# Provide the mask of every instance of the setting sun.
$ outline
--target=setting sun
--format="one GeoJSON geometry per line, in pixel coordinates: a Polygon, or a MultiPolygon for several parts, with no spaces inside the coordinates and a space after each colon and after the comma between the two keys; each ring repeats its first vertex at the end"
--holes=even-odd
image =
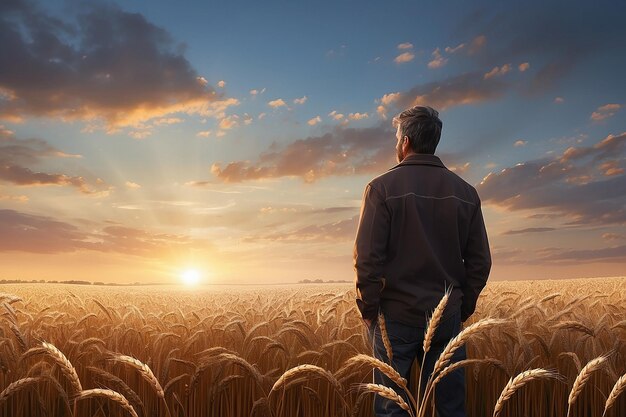
{"type": "Polygon", "coordinates": [[[181,279],[184,284],[189,286],[196,285],[199,283],[200,279],[200,273],[198,270],[192,269],[188,269],[190,270],[185,270],[181,275],[181,279]]]}

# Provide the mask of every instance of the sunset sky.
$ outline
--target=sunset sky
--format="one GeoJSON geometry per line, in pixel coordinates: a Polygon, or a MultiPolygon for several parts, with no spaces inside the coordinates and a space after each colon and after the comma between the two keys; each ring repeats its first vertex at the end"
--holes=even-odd
{"type": "Polygon", "coordinates": [[[410,105],[426,104],[438,109],[444,126],[437,154],[445,165],[478,189],[493,256],[490,280],[626,275],[626,31],[624,2],[570,2],[266,1],[0,1],[0,279],[83,280],[113,282],[179,282],[184,270],[198,270],[204,283],[276,283],[312,279],[353,280],[352,250],[364,185],[395,164],[393,116],[410,105]]]}

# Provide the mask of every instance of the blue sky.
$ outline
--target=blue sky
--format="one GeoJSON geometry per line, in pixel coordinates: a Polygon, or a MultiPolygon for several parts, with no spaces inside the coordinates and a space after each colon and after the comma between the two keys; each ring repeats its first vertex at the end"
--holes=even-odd
{"type": "Polygon", "coordinates": [[[0,252],[5,276],[50,279],[88,275],[100,280],[176,280],[182,269],[197,268],[212,282],[284,282],[307,278],[352,279],[351,251],[361,194],[369,179],[393,165],[395,140],[390,119],[404,108],[421,102],[439,109],[444,126],[437,154],[447,166],[477,188],[482,198],[494,258],[493,279],[511,279],[623,274],[626,245],[624,99],[626,95],[623,16],[626,8],[622,3],[542,2],[193,2],[143,1],[86,3],[74,1],[27,2],[14,0],[1,6],[4,39],[0,59],[0,160],[5,167],[0,178],[0,252]],[[72,272],[67,269],[68,255],[76,265],[72,272]]]}

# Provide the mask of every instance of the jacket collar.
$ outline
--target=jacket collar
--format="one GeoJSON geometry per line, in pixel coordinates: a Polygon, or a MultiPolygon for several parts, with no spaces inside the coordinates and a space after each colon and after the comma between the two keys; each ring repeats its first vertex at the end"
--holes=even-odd
{"type": "Polygon", "coordinates": [[[433,154],[418,153],[407,156],[402,162],[391,168],[392,169],[407,165],[429,165],[441,167],[446,168],[439,157],[433,154]]]}

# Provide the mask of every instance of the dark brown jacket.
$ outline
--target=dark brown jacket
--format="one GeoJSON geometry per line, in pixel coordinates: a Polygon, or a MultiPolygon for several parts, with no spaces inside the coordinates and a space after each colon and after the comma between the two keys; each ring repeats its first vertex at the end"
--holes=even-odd
{"type": "Polygon", "coordinates": [[[438,156],[430,154],[414,154],[406,157],[402,162],[371,181],[365,189],[354,250],[354,265],[356,272],[357,304],[363,318],[375,320],[380,309],[387,318],[411,325],[425,326],[427,314],[431,314],[448,287],[453,286],[444,317],[448,317],[460,309],[463,322],[474,312],[478,295],[485,285],[491,268],[491,255],[479,197],[474,187],[445,167],[438,156]]]}

